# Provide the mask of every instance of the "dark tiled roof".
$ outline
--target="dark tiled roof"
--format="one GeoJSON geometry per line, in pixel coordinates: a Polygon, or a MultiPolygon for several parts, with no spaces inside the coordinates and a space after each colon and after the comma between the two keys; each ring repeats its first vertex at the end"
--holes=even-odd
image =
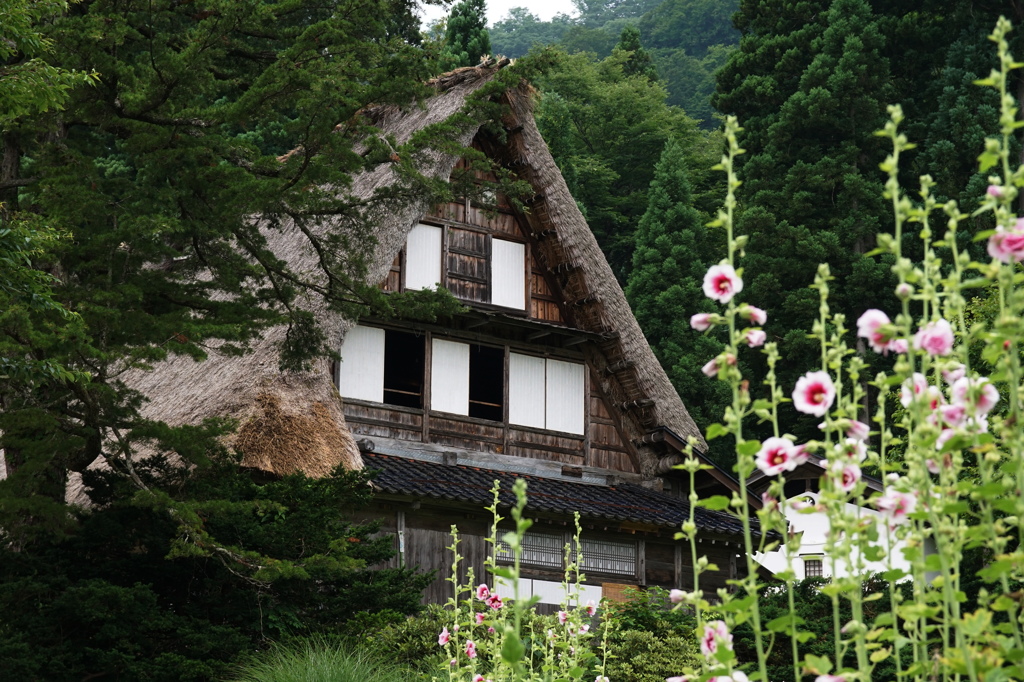
{"type": "MultiPolygon", "coordinates": [[[[490,505],[493,499],[490,491],[495,480],[501,481],[500,506],[509,507],[513,503],[512,486],[515,478],[524,478],[528,484],[528,510],[570,514],[578,510],[582,517],[635,522],[677,528],[689,518],[689,505],[683,500],[633,484],[601,486],[460,465],[447,465],[375,453],[363,453],[365,468],[378,471],[372,483],[379,490],[389,493],[475,503],[483,507],[490,505]]],[[[742,535],[742,523],[724,512],[696,508],[695,521],[701,531],[733,535],[742,535]]],[[[757,528],[756,519],[751,519],[752,527],[757,528]]]]}

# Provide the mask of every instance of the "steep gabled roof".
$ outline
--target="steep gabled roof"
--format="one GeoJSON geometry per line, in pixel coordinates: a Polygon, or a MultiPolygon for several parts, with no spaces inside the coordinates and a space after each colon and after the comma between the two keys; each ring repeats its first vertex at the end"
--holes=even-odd
{"type": "MultiPolygon", "coordinates": [[[[600,348],[588,351],[588,360],[598,369],[603,391],[624,412],[626,433],[641,450],[641,468],[646,475],[655,475],[663,449],[644,439],[662,426],[685,438],[696,437],[699,450],[707,450],[699,431],[649,347],[612,272],[540,134],[533,117],[535,91],[523,81],[500,96],[506,110],[504,140],[493,136],[485,138],[485,151],[531,185],[535,194],[524,217],[534,234],[537,254],[547,269],[558,273],[563,295],[576,303],[576,327],[601,336],[600,348]]],[[[243,423],[236,440],[244,455],[244,464],[280,474],[300,470],[314,476],[326,474],[341,463],[353,469],[363,463],[345,422],[341,399],[333,384],[329,360],[319,361],[311,372],[279,372],[276,352],[286,331],[282,328],[270,329],[247,356],[237,358],[213,350],[201,364],[186,357],[174,357],[146,372],[133,370],[126,381],[150,399],[143,414],[172,424],[195,423],[208,416],[231,416],[243,423]]],[[[383,281],[411,229],[429,210],[425,199],[370,201],[398,178],[391,164],[385,163],[356,176],[344,192],[363,207],[356,218],[336,218],[313,228],[323,232],[348,229],[358,221],[374,223],[376,243],[367,259],[366,281],[383,281]]],[[[509,61],[461,69],[431,81],[438,92],[422,105],[380,107],[364,113],[382,133],[402,143],[427,126],[446,120],[463,109],[469,95],[488,83],[509,61]]],[[[317,273],[320,260],[302,231],[288,223],[263,229],[274,252],[299,273],[317,273]]],[[[459,159],[456,152],[432,151],[417,161],[421,174],[447,180],[459,159]]],[[[311,297],[307,303],[330,338],[341,340],[352,323],[311,297]]],[[[465,148],[474,140],[482,122],[464,123],[455,140],[465,148]]]]}

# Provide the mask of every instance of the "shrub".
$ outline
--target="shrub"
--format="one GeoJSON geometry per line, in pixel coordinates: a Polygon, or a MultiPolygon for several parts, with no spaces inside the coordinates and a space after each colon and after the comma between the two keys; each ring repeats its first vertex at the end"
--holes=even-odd
{"type": "Polygon", "coordinates": [[[696,668],[700,665],[696,643],[692,637],[668,636],[656,635],[651,632],[636,630],[613,631],[608,640],[609,659],[606,668],[605,674],[611,681],[648,682],[663,682],[667,677],[676,675],[685,668],[696,668]]]}
{"type": "Polygon", "coordinates": [[[289,646],[275,646],[264,654],[243,665],[239,673],[231,678],[231,682],[407,682],[410,672],[381,658],[382,650],[378,649],[377,655],[372,655],[364,649],[350,649],[319,639],[300,640],[289,646]]]}

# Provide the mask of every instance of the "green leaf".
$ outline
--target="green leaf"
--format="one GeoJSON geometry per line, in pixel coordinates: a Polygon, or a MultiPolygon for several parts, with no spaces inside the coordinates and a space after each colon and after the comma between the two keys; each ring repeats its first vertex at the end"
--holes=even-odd
{"type": "Polygon", "coordinates": [[[697,506],[703,507],[709,509],[718,511],[728,509],[731,501],[727,496],[717,495],[697,502],[697,506]]]}
{"type": "Polygon", "coordinates": [[[521,640],[519,635],[512,626],[506,626],[504,636],[504,640],[501,651],[501,656],[503,661],[512,666],[516,666],[523,657],[525,652],[525,647],[521,640]]]}

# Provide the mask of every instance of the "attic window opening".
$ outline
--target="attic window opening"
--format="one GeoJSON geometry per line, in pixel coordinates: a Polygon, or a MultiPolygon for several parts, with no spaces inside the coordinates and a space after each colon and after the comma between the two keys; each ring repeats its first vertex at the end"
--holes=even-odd
{"type": "Polygon", "coordinates": [[[627,576],[635,576],[637,568],[637,545],[633,543],[623,543],[589,539],[585,538],[581,540],[581,557],[580,566],[582,571],[627,576]]]}
{"type": "MultiPolygon", "coordinates": [[[[522,542],[521,562],[525,565],[562,570],[563,566],[563,561],[565,541],[562,536],[558,536],[530,533],[526,533],[522,542]]],[[[496,561],[501,564],[511,564],[514,560],[513,552],[508,544],[499,539],[496,550],[496,561]]]]}
{"type": "Polygon", "coordinates": [[[815,558],[813,559],[804,559],[805,578],[818,577],[823,577],[823,562],[821,558],[815,558]]]}
{"type": "Polygon", "coordinates": [[[502,379],[504,375],[504,349],[477,345],[471,345],[469,357],[469,417],[501,421],[504,415],[504,383],[502,379]]]}
{"type": "Polygon", "coordinates": [[[411,334],[386,329],[385,335],[384,358],[383,403],[412,408],[423,408],[423,382],[425,362],[424,344],[423,339],[411,334]]]}

